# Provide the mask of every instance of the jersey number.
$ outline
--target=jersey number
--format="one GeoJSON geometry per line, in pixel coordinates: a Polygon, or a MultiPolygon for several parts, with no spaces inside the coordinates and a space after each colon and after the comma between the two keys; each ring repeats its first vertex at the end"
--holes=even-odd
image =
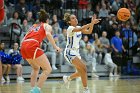
{"type": "Polygon", "coordinates": [[[31,31],[38,32],[41,26],[42,25],[37,25],[39,26],[33,26],[28,30],[31,31]]]}

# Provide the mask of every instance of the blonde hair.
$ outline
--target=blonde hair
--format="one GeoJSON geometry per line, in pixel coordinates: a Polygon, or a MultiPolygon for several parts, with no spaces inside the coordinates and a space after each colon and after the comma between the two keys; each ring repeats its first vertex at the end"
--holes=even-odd
{"type": "Polygon", "coordinates": [[[71,14],[69,13],[65,13],[64,16],[64,21],[69,25],[71,24],[69,23],[71,14]]]}

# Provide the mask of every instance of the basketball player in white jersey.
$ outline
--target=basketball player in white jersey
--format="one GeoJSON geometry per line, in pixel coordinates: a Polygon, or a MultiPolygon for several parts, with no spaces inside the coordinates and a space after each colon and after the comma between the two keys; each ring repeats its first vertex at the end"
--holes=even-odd
{"type": "Polygon", "coordinates": [[[100,19],[96,19],[96,15],[93,16],[91,20],[91,23],[85,25],[81,27],[80,26],[76,26],[78,25],[78,21],[75,15],[67,13],[65,13],[64,18],[65,21],[69,26],[67,30],[67,44],[64,52],[64,56],[68,62],[71,62],[69,63],[73,64],[77,71],[70,76],[63,76],[64,83],[68,83],[70,81],[75,78],[81,77],[82,82],[84,90],[83,89],[83,93],[90,93],[90,92],[87,85],[87,70],[86,65],[82,62],[79,52],[79,43],[82,36],[82,32],[84,34],[91,34],[93,29],[94,24],[96,24],[100,22],[100,19]]]}

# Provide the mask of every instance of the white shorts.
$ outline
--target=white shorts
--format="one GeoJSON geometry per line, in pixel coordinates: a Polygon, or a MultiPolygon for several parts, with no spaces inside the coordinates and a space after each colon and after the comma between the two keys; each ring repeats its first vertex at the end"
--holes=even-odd
{"type": "Polygon", "coordinates": [[[70,63],[72,63],[72,61],[75,57],[79,57],[77,58],[81,59],[81,57],[79,53],[79,49],[75,50],[76,49],[65,49],[64,54],[65,59],[70,63]]]}

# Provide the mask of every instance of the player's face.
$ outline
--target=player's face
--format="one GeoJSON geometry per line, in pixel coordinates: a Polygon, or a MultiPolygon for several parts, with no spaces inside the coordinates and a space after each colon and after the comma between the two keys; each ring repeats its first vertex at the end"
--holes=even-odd
{"type": "Polygon", "coordinates": [[[77,26],[78,22],[78,21],[75,15],[71,15],[70,18],[70,19],[69,23],[73,26],[77,26]]]}

